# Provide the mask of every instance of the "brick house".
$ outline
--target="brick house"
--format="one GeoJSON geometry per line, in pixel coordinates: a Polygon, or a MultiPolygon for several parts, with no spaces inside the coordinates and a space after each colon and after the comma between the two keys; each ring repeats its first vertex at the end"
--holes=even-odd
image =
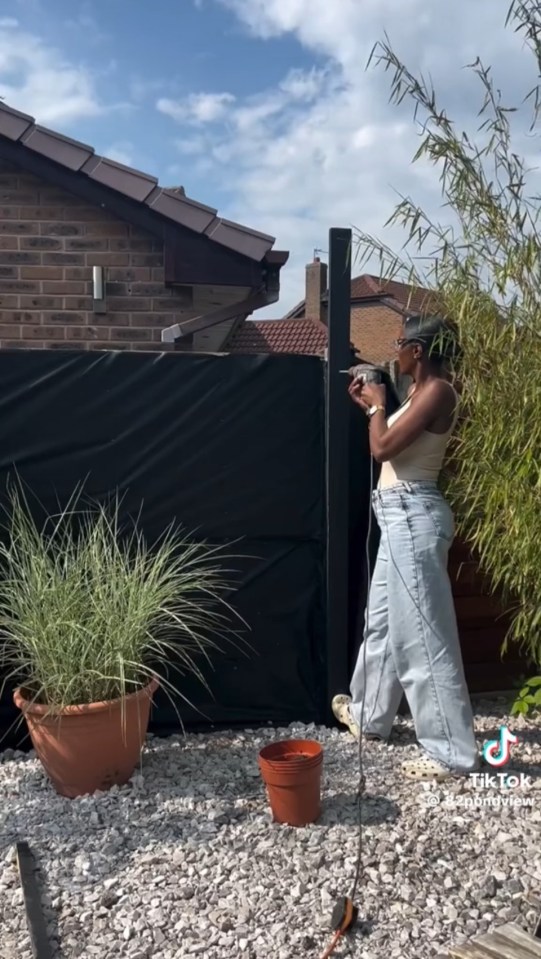
{"type": "MultiPolygon", "coordinates": [[[[431,298],[427,290],[417,289],[396,281],[382,281],[373,276],[365,274],[351,279],[351,339],[354,350],[368,362],[386,364],[393,360],[395,354],[394,341],[399,335],[404,316],[408,313],[425,311],[430,308],[431,298]]],[[[328,318],[328,267],[317,258],[306,267],[305,286],[305,298],[291,310],[283,320],[269,321],[255,321],[239,318],[223,344],[223,349],[232,352],[245,351],[248,345],[260,344],[264,352],[282,351],[283,342],[292,347],[297,339],[302,345],[302,349],[292,349],[291,352],[306,352],[309,343],[313,352],[324,353],[322,342],[328,318]],[[296,335],[294,326],[301,323],[296,335]]]]}
{"type": "MultiPolygon", "coordinates": [[[[353,278],[351,282],[351,339],[356,350],[368,362],[380,364],[390,361],[395,355],[394,340],[398,337],[405,314],[415,312],[427,312],[431,307],[433,300],[428,290],[414,288],[406,284],[392,280],[383,280],[371,275],[365,274],[353,278]]],[[[287,314],[288,319],[302,318],[327,323],[329,293],[327,283],[328,273],[327,266],[317,258],[306,267],[305,298],[287,314]]]]}
{"type": "Polygon", "coordinates": [[[280,270],[289,254],[273,250],[274,238],[218,217],[216,210],[187,198],[182,188],[164,189],[153,177],[96,155],[92,148],[36,125],[33,119],[0,103],[0,348],[105,349],[161,350],[174,348],[215,351],[237,320],[278,299],[280,270]]]}

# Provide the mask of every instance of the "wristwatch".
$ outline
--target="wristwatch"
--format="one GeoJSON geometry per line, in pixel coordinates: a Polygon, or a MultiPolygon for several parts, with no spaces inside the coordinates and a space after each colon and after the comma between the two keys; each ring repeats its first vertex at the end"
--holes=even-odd
{"type": "Polygon", "coordinates": [[[383,406],[379,405],[374,405],[367,411],[367,415],[370,419],[376,412],[380,411],[385,412],[385,408],[383,406]]]}

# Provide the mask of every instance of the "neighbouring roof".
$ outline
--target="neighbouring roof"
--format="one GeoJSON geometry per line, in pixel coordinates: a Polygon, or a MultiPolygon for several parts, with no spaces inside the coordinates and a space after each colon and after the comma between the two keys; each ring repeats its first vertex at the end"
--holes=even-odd
{"type": "Polygon", "coordinates": [[[327,330],[322,322],[298,319],[281,319],[279,320],[262,320],[258,321],[244,320],[229,336],[221,348],[222,352],[241,353],[285,353],[315,355],[323,355],[327,346],[327,330]]]}
{"type": "MultiPolygon", "coordinates": [[[[401,313],[408,312],[423,312],[436,308],[434,294],[426,289],[416,288],[404,283],[394,280],[380,279],[373,275],[365,274],[351,279],[351,301],[357,303],[380,301],[401,313]]],[[[305,312],[305,300],[301,300],[288,314],[286,318],[303,317],[305,312]]],[[[322,295],[322,303],[328,302],[328,291],[322,295]]]]}
{"type": "Polygon", "coordinates": [[[352,300],[372,299],[378,297],[390,298],[401,308],[410,312],[423,312],[434,306],[435,297],[431,291],[394,280],[380,279],[372,275],[366,274],[352,279],[351,286],[351,296],[352,300]]]}
{"type": "Polygon", "coordinates": [[[33,118],[9,107],[4,103],[0,103],[0,145],[2,137],[56,163],[70,171],[102,185],[119,194],[148,208],[171,222],[203,235],[218,244],[257,262],[262,261],[275,242],[274,238],[217,216],[217,210],[186,197],[182,188],[171,189],[160,187],[155,177],[96,154],[92,147],[36,124],[33,118]]]}

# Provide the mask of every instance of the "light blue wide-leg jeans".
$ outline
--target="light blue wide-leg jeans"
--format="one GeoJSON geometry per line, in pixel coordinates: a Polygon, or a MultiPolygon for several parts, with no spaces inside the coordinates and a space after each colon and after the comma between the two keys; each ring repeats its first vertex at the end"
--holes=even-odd
{"type": "Polygon", "coordinates": [[[374,492],[373,505],[381,536],[368,602],[368,627],[351,682],[351,712],[356,722],[360,724],[362,699],[365,690],[363,730],[388,739],[403,692],[411,711],[418,741],[429,757],[458,772],[471,772],[479,767],[479,758],[474,733],[472,708],[465,678],[451,586],[447,570],[448,552],[454,536],[454,523],[451,509],[435,483],[402,483],[374,492]]]}

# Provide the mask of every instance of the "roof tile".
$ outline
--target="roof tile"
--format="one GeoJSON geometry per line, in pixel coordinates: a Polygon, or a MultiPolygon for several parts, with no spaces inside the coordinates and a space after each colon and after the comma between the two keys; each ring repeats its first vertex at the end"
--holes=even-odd
{"type": "Polygon", "coordinates": [[[33,126],[21,138],[22,142],[28,147],[36,152],[53,160],[73,171],[79,171],[94,153],[93,148],[44,128],[37,126],[33,126]]]}
{"type": "Polygon", "coordinates": [[[273,247],[274,238],[240,225],[219,218],[215,210],[188,198],[180,190],[174,191],[159,187],[157,178],[94,154],[93,148],[36,125],[34,119],[15,110],[0,102],[0,137],[18,142],[75,173],[88,177],[121,194],[146,205],[156,213],[195,232],[204,233],[216,243],[237,252],[257,262],[261,262],[273,247]]]}
{"type": "Polygon", "coordinates": [[[33,125],[34,121],[32,117],[8,107],[4,104],[1,104],[0,115],[0,134],[13,141],[18,141],[29,127],[33,125]]]}
{"type": "Polygon", "coordinates": [[[156,187],[158,182],[156,178],[103,157],[96,157],[98,163],[91,165],[87,165],[83,170],[90,178],[139,202],[144,202],[156,187]]]}
{"type": "Polygon", "coordinates": [[[194,202],[178,192],[157,188],[154,193],[148,196],[146,202],[150,208],[182,225],[199,233],[203,232],[217,219],[217,211],[213,208],[194,202]]]}
{"type": "Polygon", "coordinates": [[[273,238],[223,219],[217,219],[214,224],[206,230],[206,234],[218,243],[244,255],[252,255],[257,251],[259,259],[263,259],[273,238]]]}
{"type": "Polygon", "coordinates": [[[316,321],[304,320],[282,320],[243,321],[239,327],[229,336],[223,347],[223,352],[251,354],[264,353],[283,353],[313,355],[323,355],[327,346],[327,331],[324,325],[316,321]]]}
{"type": "MultiPolygon", "coordinates": [[[[386,300],[401,312],[427,312],[438,308],[436,295],[430,291],[420,288],[416,288],[404,283],[394,280],[381,279],[373,275],[365,274],[351,279],[351,300],[356,302],[365,300],[369,302],[386,300]]],[[[304,316],[306,304],[303,299],[287,314],[287,318],[300,318],[304,316]]],[[[328,290],[322,297],[323,304],[328,301],[328,290]]]]}
{"type": "Polygon", "coordinates": [[[351,298],[356,300],[366,298],[383,297],[391,297],[402,309],[422,312],[435,307],[435,301],[434,294],[427,290],[394,280],[382,279],[366,274],[352,279],[351,286],[351,298]]]}

